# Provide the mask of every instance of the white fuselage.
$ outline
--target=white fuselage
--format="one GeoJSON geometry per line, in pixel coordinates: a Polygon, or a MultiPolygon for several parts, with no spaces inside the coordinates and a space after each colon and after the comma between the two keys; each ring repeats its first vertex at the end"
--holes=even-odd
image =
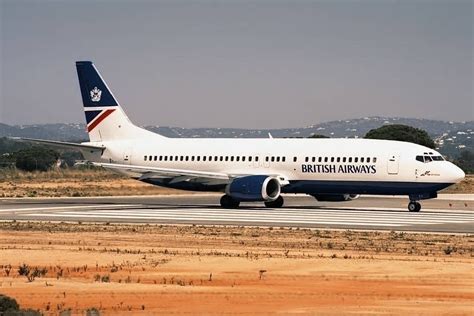
{"type": "MultiPolygon", "coordinates": [[[[360,139],[242,139],[156,138],[150,133],[145,139],[129,141],[114,141],[103,144],[106,148],[100,161],[115,163],[185,170],[194,170],[241,175],[278,175],[290,182],[307,181],[308,185],[314,184],[315,188],[305,188],[302,193],[319,192],[318,187],[327,182],[333,184],[337,182],[352,183],[356,186],[368,182],[375,183],[410,183],[412,186],[416,184],[438,184],[446,186],[456,182],[465,175],[458,167],[444,160],[427,162],[416,161],[416,156],[441,156],[436,151],[416,144],[396,141],[360,139]]],[[[404,190],[391,190],[391,185],[387,192],[378,192],[384,194],[405,194],[404,190]]],[[[425,190],[436,191],[437,186],[428,186],[425,190]]],[[[355,189],[355,193],[370,193],[363,189],[359,192],[355,189]]]]}

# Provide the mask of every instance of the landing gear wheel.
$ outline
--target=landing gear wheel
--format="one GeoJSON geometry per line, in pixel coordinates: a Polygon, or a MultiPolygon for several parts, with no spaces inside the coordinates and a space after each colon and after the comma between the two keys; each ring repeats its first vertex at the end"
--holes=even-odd
{"type": "Polygon", "coordinates": [[[284,200],[282,196],[280,195],[276,200],[272,201],[264,202],[265,206],[269,208],[281,208],[283,205],[284,204],[284,200]]]}
{"type": "Polygon", "coordinates": [[[220,202],[221,206],[224,208],[238,208],[240,204],[240,201],[234,199],[230,196],[229,195],[225,195],[221,197],[220,202]]]}
{"type": "Polygon", "coordinates": [[[421,209],[421,205],[420,203],[415,201],[410,201],[412,202],[409,202],[408,206],[408,210],[411,212],[419,212],[421,209]]]}

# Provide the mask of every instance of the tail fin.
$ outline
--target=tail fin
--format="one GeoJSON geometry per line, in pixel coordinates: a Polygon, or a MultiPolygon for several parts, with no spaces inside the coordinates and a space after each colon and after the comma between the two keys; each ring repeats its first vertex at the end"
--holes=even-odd
{"type": "Polygon", "coordinates": [[[82,97],[89,136],[91,142],[98,142],[122,139],[133,139],[152,134],[152,133],[136,126],[130,121],[107,85],[94,65],[91,61],[77,61],[76,65],[81,93],[82,97]]]}

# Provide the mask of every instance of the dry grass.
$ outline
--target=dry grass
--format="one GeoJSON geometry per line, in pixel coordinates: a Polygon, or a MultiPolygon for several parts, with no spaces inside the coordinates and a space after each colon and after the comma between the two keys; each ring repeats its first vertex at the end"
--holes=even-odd
{"type": "Polygon", "coordinates": [[[443,193],[474,193],[474,175],[466,175],[465,179],[461,182],[450,187],[440,192],[443,193]]]}
{"type": "Polygon", "coordinates": [[[16,170],[10,170],[0,169],[0,197],[65,197],[98,196],[143,195],[176,194],[185,193],[183,191],[159,187],[124,177],[120,175],[101,169],[82,170],[78,169],[62,169],[45,172],[23,172],[16,170]]]}
{"type": "Polygon", "coordinates": [[[80,315],[92,307],[109,314],[144,311],[148,314],[174,314],[271,313],[318,313],[339,315],[342,309],[347,313],[378,314],[398,314],[406,312],[430,315],[442,313],[471,314],[473,297],[473,235],[424,234],[389,232],[338,231],[298,229],[145,225],[49,223],[10,223],[0,223],[0,291],[17,299],[24,308],[29,307],[53,316],[69,309],[80,315]],[[16,271],[22,263],[47,270],[47,274],[30,283],[16,271]]]}

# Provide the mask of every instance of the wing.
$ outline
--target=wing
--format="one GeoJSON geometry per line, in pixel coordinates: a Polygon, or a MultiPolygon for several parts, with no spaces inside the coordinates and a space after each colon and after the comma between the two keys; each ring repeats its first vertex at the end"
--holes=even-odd
{"type": "MultiPolygon", "coordinates": [[[[119,172],[127,172],[140,175],[137,180],[144,180],[157,178],[170,179],[170,184],[186,181],[198,182],[208,184],[229,184],[233,179],[250,175],[252,174],[235,174],[203,171],[179,169],[175,169],[133,165],[118,164],[112,163],[90,162],[92,165],[99,166],[119,172]]],[[[288,183],[286,179],[280,175],[268,175],[277,177],[281,184],[284,185],[288,183]]]]}

